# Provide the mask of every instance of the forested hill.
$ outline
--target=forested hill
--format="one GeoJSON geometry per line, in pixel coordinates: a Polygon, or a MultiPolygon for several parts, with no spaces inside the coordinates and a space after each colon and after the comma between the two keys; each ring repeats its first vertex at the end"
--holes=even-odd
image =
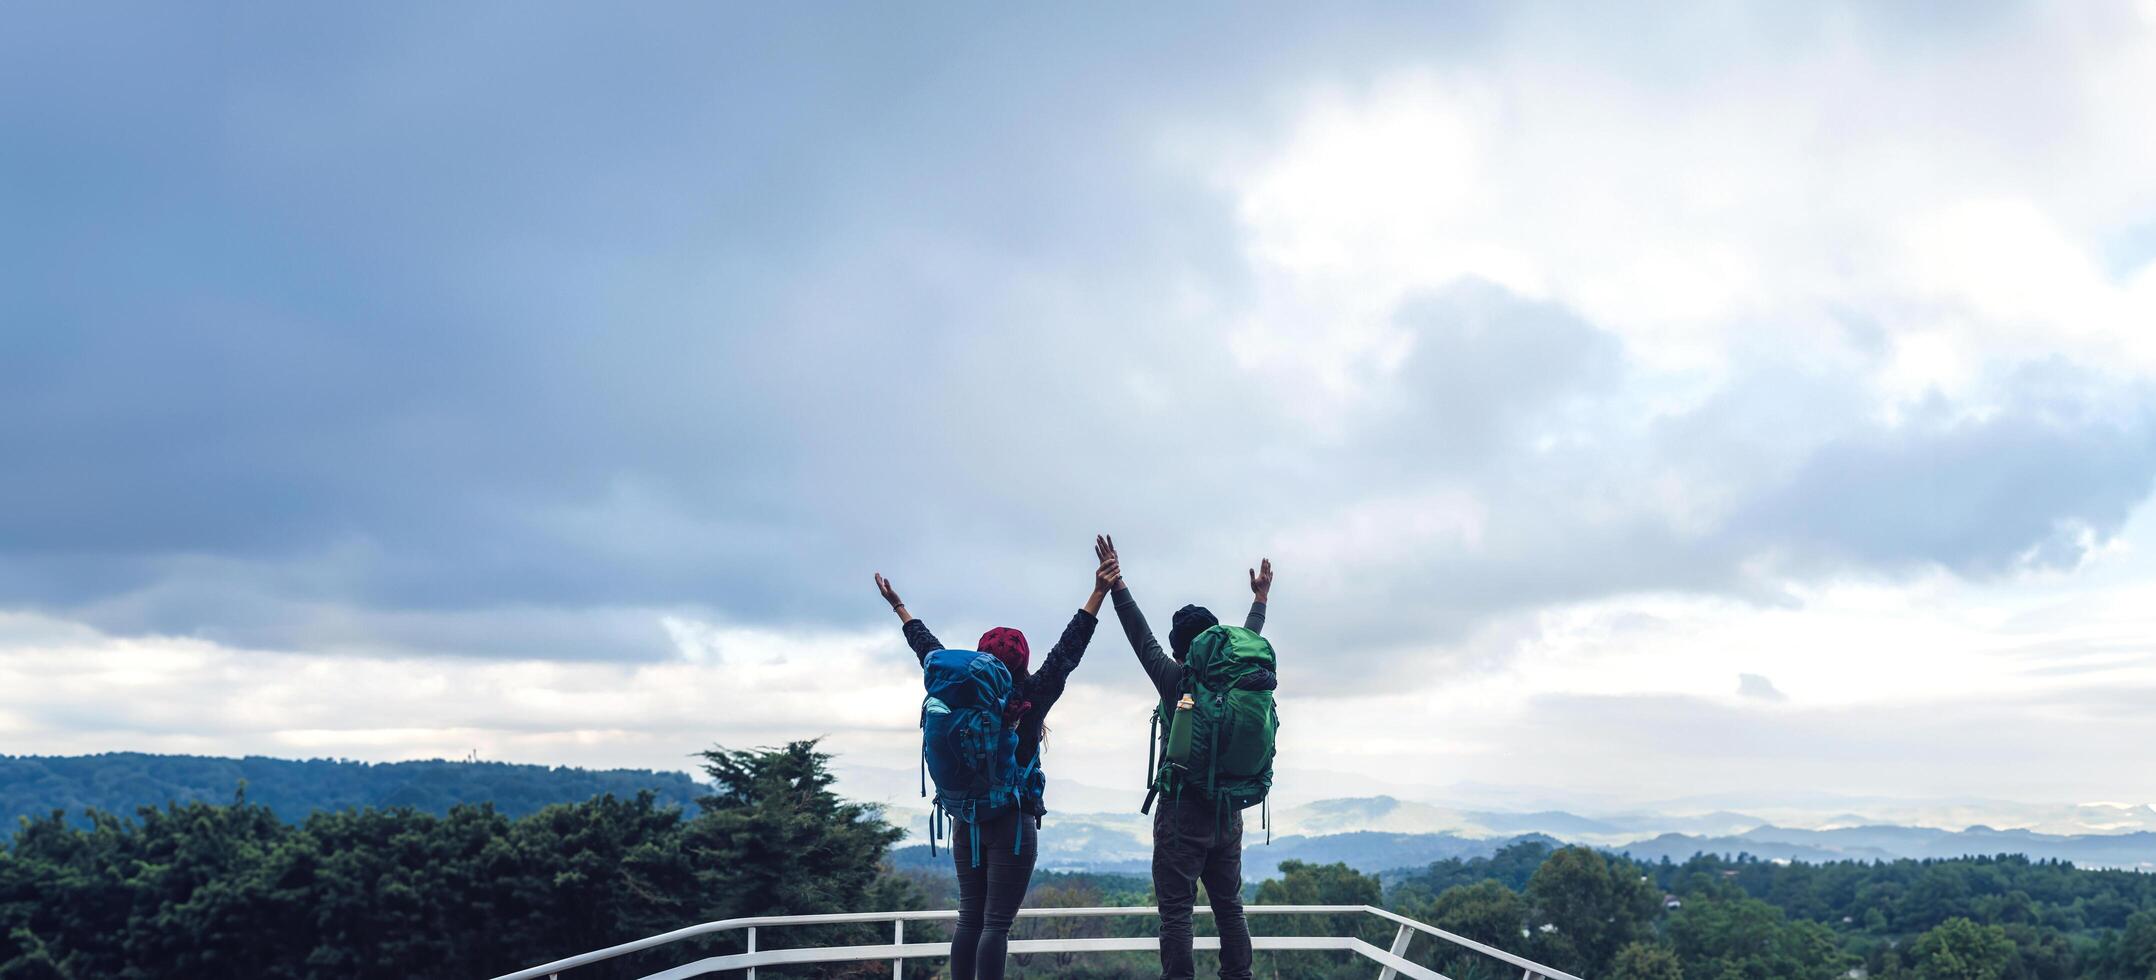
{"type": "Polygon", "coordinates": [[[292,760],[256,756],[229,758],[123,752],[71,757],[0,756],[0,826],[14,827],[18,817],[65,811],[71,821],[80,821],[86,807],[127,816],[140,806],[193,801],[230,803],[243,783],[246,801],[267,806],[285,821],[299,821],[315,810],[407,806],[440,815],[456,804],[490,802],[507,815],[521,816],[553,803],[580,802],[608,792],[625,798],[645,789],[655,792],[661,805],[688,805],[706,792],[685,773],[638,770],[598,770],[489,762],[420,761],[376,763],[326,759],[292,760]]]}

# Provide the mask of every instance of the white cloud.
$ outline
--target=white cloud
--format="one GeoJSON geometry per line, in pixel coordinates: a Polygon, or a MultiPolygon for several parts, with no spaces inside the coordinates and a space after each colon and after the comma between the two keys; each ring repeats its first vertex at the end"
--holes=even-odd
{"type": "MultiPolygon", "coordinates": [[[[2142,218],[2156,201],[2144,175],[2156,170],[2156,146],[2129,91],[2149,91],[2156,47],[2145,31],[2100,32],[2071,16],[2028,15],[2028,21],[1915,57],[1894,39],[1847,26],[1805,46],[1754,35],[1718,43],[1745,52],[1701,85],[1678,85],[1603,39],[1539,35],[1488,61],[1386,72],[1366,84],[1321,84],[1268,154],[1236,153],[1221,165],[1237,195],[1249,256],[1281,279],[1253,330],[1276,338],[1281,355],[1367,351],[1392,305],[1408,294],[1472,275],[1566,305],[1622,335],[1641,362],[1664,371],[1718,370],[1747,351],[1871,372],[1882,367],[1844,335],[1850,316],[1916,345],[2009,362],[2061,354],[2093,366],[2156,376],[2156,312],[2141,274],[2117,279],[2104,270],[2092,242],[2142,218]],[[1543,55],[1536,41],[1567,51],[1561,60],[1543,55]]],[[[1953,380],[1967,369],[1914,374],[1953,380]]],[[[1910,380],[1912,349],[1894,377],[1910,380]]]]}
{"type": "Polygon", "coordinates": [[[673,621],[688,657],[654,663],[398,658],[244,650],[181,637],[117,638],[39,616],[0,615],[0,726],[13,752],[54,753],[117,749],[342,756],[375,759],[458,757],[475,750],[487,759],[686,768],[685,756],[714,742],[761,743],[828,733],[843,742],[908,736],[918,702],[918,673],[895,630],[874,635],[791,633],[673,621]]]}
{"type": "MultiPolygon", "coordinates": [[[[260,193],[203,215],[175,206],[160,233],[273,257],[200,276],[68,249],[30,249],[39,282],[113,282],[87,295],[37,293],[23,323],[127,323],[140,332],[26,344],[0,405],[0,599],[42,612],[0,615],[0,729],[15,752],[135,748],[680,766],[697,747],[823,734],[863,764],[907,768],[917,679],[865,586],[872,566],[959,621],[1054,621],[1084,589],[1086,534],[1121,529],[1150,611],[1240,591],[1239,570],[1268,546],[1281,569],[1272,628],[1290,662],[1289,754],[1340,773],[1675,791],[1696,756],[1732,786],[1804,772],[1824,779],[1863,734],[1885,772],[1938,789],[1982,787],[1999,773],[1941,750],[1966,735],[2032,765],[2016,792],[2128,795],[2070,756],[2112,707],[2087,686],[2154,687],[2144,641],[2156,568],[2145,567],[2156,351],[2156,258],[2118,246],[2156,226],[2156,23],[2146,3],[1991,7],[1949,23],[1906,23],[1869,6],[1722,5],[1607,14],[1515,7],[1469,38],[1187,53],[1196,95],[1136,69],[1070,80],[952,59],[864,127],[852,107],[754,82],[799,67],[655,49],[653,62],[714,85],[669,87],[663,112],[502,114],[499,91],[342,51],[298,84],[263,73],[244,113],[184,93],[115,139],[205,132],[275,152],[157,167],[158,186],[105,185],[114,149],[28,119],[27,136],[82,179],[38,218],[245,186],[260,193]],[[350,227],[351,253],[266,236],[265,227],[350,227]],[[469,145],[424,144],[401,121],[417,97],[440,131],[483,134],[469,145]],[[202,324],[152,317],[231,277],[202,324]],[[1770,707],[1731,692],[1730,675],[1765,677],[1790,700],[1770,707]],[[354,148],[461,168],[350,167],[354,148]],[[364,310],[325,286],[370,269],[364,310]]],[[[1056,771],[1123,786],[1143,756],[1146,695],[1110,622],[1057,717],[1056,771]]],[[[520,79],[536,104],[566,92],[537,57],[508,57],[472,79],[520,79]]],[[[912,70],[897,42],[831,67],[866,85],[912,70]]],[[[441,39],[460,33],[389,21],[341,36],[441,39]]],[[[109,118],[94,86],[54,118],[109,118]]]]}
{"type": "MultiPolygon", "coordinates": [[[[1780,608],[1680,595],[1636,595],[1548,608],[1447,649],[1402,652],[1418,682],[1379,692],[1317,697],[1300,678],[1339,667],[1318,636],[1283,645],[1283,801],[1380,790],[1444,800],[1451,783],[1544,788],[1541,799],[1607,805],[1689,795],[1710,782],[1718,793],[1774,795],[1798,781],[1847,793],[2056,800],[2156,796],[2136,774],[2156,772],[2156,732],[2132,736],[2137,692],[2156,691],[2156,610],[2143,553],[2122,543],[2093,569],[1976,586],[1939,574],[1908,585],[1835,585],[1808,591],[1780,608]],[[1770,690],[1787,700],[1761,712],[1758,695],[1770,690]],[[1500,655],[1473,655],[1476,643],[1491,643],[1500,655]]],[[[397,759],[478,754],[503,761],[687,769],[694,750],[825,735],[845,767],[911,772],[917,755],[918,674],[895,625],[863,633],[805,633],[673,619],[680,658],[647,664],[375,658],[236,650],[193,639],[118,639],[44,616],[0,615],[0,734],[18,754],[119,750],[397,759]]],[[[1056,777],[1135,794],[1152,700],[1113,618],[1103,624],[1051,721],[1050,766],[1056,777]]],[[[1273,610],[1275,625],[1298,619],[1297,586],[1283,585],[1273,610]]],[[[2156,522],[2142,520],[2127,540],[2156,543],[2156,522]]]]}
{"type": "Polygon", "coordinates": [[[2086,247],[2073,241],[2035,202],[2024,198],[1963,201],[1911,219],[1896,252],[1906,300],[1920,311],[1911,316],[1916,330],[1937,329],[1980,351],[2036,357],[2055,352],[2112,370],[2144,374],[2156,373],[2156,291],[2147,284],[2156,277],[2156,262],[2124,282],[2114,280],[2086,247]]]}

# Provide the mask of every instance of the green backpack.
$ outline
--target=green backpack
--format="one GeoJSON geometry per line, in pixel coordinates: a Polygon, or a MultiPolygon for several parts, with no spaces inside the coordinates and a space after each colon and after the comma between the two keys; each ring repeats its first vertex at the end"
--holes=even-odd
{"type": "Polygon", "coordinates": [[[1194,703],[1189,711],[1180,711],[1176,701],[1165,701],[1155,710],[1148,765],[1150,791],[1140,812],[1149,812],[1153,800],[1163,792],[1175,797],[1188,789],[1236,811],[1264,802],[1271,786],[1278,716],[1275,703],[1276,659],[1270,643],[1255,632],[1238,627],[1216,624],[1192,639],[1185,661],[1183,691],[1194,703]],[[1163,726],[1168,728],[1167,738],[1160,737],[1163,726]],[[1156,765],[1153,752],[1163,755],[1156,765]]]}

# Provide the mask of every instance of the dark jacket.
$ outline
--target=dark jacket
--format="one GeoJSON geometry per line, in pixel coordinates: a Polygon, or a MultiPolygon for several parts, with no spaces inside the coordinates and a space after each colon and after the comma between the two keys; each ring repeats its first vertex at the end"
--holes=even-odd
{"type": "MultiPolygon", "coordinates": [[[[1115,610],[1127,638],[1163,703],[1162,710],[1165,717],[1167,703],[1178,700],[1183,693],[1184,665],[1169,655],[1154,636],[1141,612],[1126,588],[1119,588],[1112,595],[1115,610]]],[[[1244,625],[1246,629],[1261,633],[1266,617],[1266,602],[1253,601],[1244,625]]],[[[1158,733],[1157,750],[1161,758],[1167,757],[1168,726],[1162,724],[1158,733]]],[[[1185,791],[1186,796],[1203,799],[1193,791],[1185,791]]]]}
{"type": "MultiPolygon", "coordinates": [[[[1056,643],[1015,694],[1021,701],[1031,701],[1031,707],[1019,718],[1016,762],[1023,767],[1037,756],[1046,714],[1063,693],[1068,676],[1078,665],[1097,625],[1096,617],[1080,608],[1056,643]]],[[[906,639],[918,658],[924,661],[928,654],[946,648],[918,617],[903,624],[906,639]]]]}

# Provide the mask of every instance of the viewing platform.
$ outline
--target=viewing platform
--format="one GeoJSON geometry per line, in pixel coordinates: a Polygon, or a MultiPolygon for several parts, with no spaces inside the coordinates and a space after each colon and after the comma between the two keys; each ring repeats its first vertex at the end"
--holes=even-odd
{"type": "MultiPolygon", "coordinates": [[[[699,937],[744,932],[746,952],[701,958],[644,976],[639,980],[687,980],[729,970],[744,970],[754,980],[759,967],[817,963],[890,961],[894,977],[902,977],[905,960],[948,957],[948,942],[905,942],[906,922],[955,922],[956,910],[938,910],[733,918],[705,923],[509,973],[494,980],[575,980],[577,968],[699,937]],[[892,932],[889,944],[759,949],[758,930],[784,927],[889,922],[892,932]]],[[[1253,936],[1256,950],[1339,952],[1361,957],[1379,966],[1378,980],[1410,977],[1419,980],[1451,980],[1442,974],[1405,958],[1420,935],[1520,968],[1522,980],[1581,980],[1573,975],[1373,906],[1291,905],[1246,905],[1245,912],[1252,917],[1291,914],[1377,917],[1397,926],[1390,947],[1385,950],[1353,936],[1253,936]]],[[[1147,937],[1012,939],[1007,950],[1011,955],[1157,951],[1158,939],[1147,937]]],[[[1017,914],[1022,918],[1158,917],[1155,907],[1099,907],[1091,908],[1027,908],[1017,914]]],[[[1194,941],[1197,949],[1218,949],[1218,938],[1201,936],[1194,941]]],[[[1201,906],[1193,912],[1207,916],[1211,911],[1201,906]]]]}

